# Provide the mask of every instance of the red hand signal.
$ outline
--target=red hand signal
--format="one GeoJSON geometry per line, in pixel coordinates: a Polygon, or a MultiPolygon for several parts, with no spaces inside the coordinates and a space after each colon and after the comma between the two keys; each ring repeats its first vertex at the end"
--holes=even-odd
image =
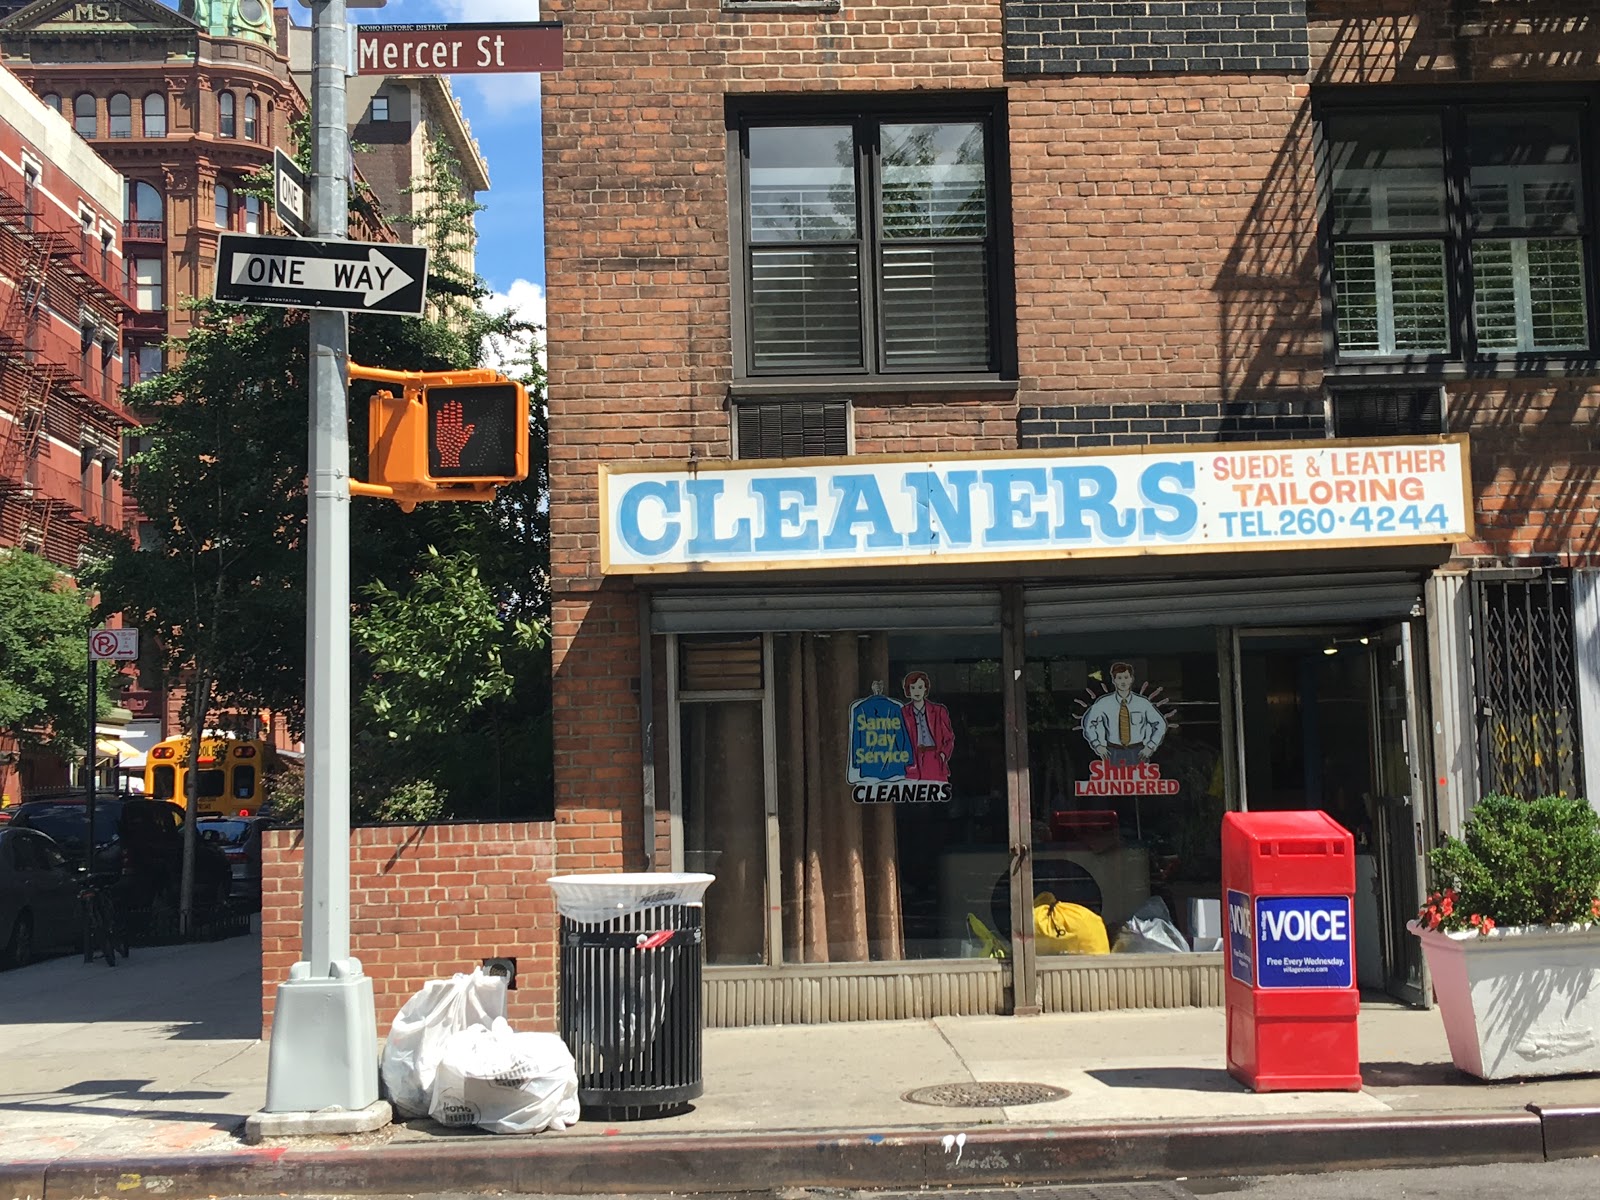
{"type": "Polygon", "coordinates": [[[458,400],[449,400],[439,408],[436,420],[435,443],[438,449],[441,468],[459,469],[460,465],[460,453],[472,436],[476,424],[463,424],[463,406],[458,400]]]}

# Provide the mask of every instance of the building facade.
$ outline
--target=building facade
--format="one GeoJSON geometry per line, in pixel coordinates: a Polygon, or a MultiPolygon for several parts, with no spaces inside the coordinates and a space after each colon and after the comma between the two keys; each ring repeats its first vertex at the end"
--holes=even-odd
{"type": "Polygon", "coordinates": [[[556,869],[707,870],[707,1012],[720,1024],[1221,1002],[1219,821],[1235,809],[1323,809],[1357,835],[1357,955],[1362,985],[1425,1004],[1429,985],[1406,923],[1425,888],[1423,853],[1489,790],[1596,795],[1593,704],[1600,324],[1593,225],[1600,40],[1582,6],[1558,2],[1409,5],[1236,2],[1064,6],[1032,0],[906,6],[728,0],[660,9],[558,0],[568,65],[544,80],[555,665],[556,869]],[[1098,912],[1114,945],[1130,917],[1167,919],[1188,949],[1165,954],[1049,955],[1025,915],[1043,892],[1098,912]]]}

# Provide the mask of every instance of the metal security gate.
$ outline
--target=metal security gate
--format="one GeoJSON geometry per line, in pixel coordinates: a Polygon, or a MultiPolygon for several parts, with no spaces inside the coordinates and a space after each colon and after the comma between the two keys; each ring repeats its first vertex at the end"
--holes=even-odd
{"type": "Polygon", "coordinates": [[[1572,796],[1583,794],[1582,746],[1571,580],[1567,573],[1530,568],[1475,572],[1472,576],[1472,630],[1480,775],[1482,794],[1507,793],[1529,798],[1553,794],[1572,796]]]}

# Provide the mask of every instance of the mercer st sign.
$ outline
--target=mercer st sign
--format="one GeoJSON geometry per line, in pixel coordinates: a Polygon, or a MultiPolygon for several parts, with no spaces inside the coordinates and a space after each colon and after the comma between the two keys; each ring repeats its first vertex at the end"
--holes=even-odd
{"type": "Polygon", "coordinates": [[[558,22],[524,23],[378,25],[357,27],[357,75],[507,73],[540,73],[560,70],[563,64],[562,27],[558,22]]]}
{"type": "Polygon", "coordinates": [[[214,295],[217,300],[311,309],[328,309],[419,316],[423,314],[427,266],[427,249],[419,246],[328,240],[324,241],[225,233],[220,236],[214,295]]]}

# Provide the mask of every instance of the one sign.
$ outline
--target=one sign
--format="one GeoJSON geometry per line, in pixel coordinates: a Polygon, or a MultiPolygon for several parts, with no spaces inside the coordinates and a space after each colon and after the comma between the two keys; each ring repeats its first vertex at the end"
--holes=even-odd
{"type": "Polygon", "coordinates": [[[308,200],[310,184],[308,176],[280,149],[274,149],[274,209],[283,225],[298,237],[306,237],[310,230],[308,200]]]}
{"type": "Polygon", "coordinates": [[[1346,440],[1173,449],[1161,445],[1093,455],[1043,451],[998,457],[960,456],[788,460],[754,464],[607,464],[600,467],[602,569],[608,573],[944,563],[1168,554],[1221,549],[1278,550],[1455,542],[1472,535],[1467,436],[1441,438],[1346,440]]]}
{"type": "Polygon", "coordinates": [[[356,75],[447,75],[481,73],[540,73],[560,70],[563,65],[562,26],[553,22],[520,23],[375,25],[356,28],[356,75]]]}
{"type": "Polygon", "coordinates": [[[89,635],[89,656],[92,661],[128,661],[137,659],[139,652],[139,633],[138,628],[93,629],[89,635]]]}
{"type": "Polygon", "coordinates": [[[1252,943],[1252,929],[1253,923],[1249,899],[1245,893],[1230,889],[1226,892],[1230,975],[1233,979],[1247,986],[1254,986],[1254,961],[1252,943]]]}
{"type": "Polygon", "coordinates": [[[322,241],[223,233],[220,237],[214,291],[216,300],[299,308],[328,309],[420,316],[424,308],[427,265],[426,247],[333,240],[322,241]]]}
{"type": "Polygon", "coordinates": [[[1347,988],[1353,985],[1354,963],[1352,905],[1349,897],[1256,897],[1254,927],[1257,986],[1264,989],[1347,988]]]}

